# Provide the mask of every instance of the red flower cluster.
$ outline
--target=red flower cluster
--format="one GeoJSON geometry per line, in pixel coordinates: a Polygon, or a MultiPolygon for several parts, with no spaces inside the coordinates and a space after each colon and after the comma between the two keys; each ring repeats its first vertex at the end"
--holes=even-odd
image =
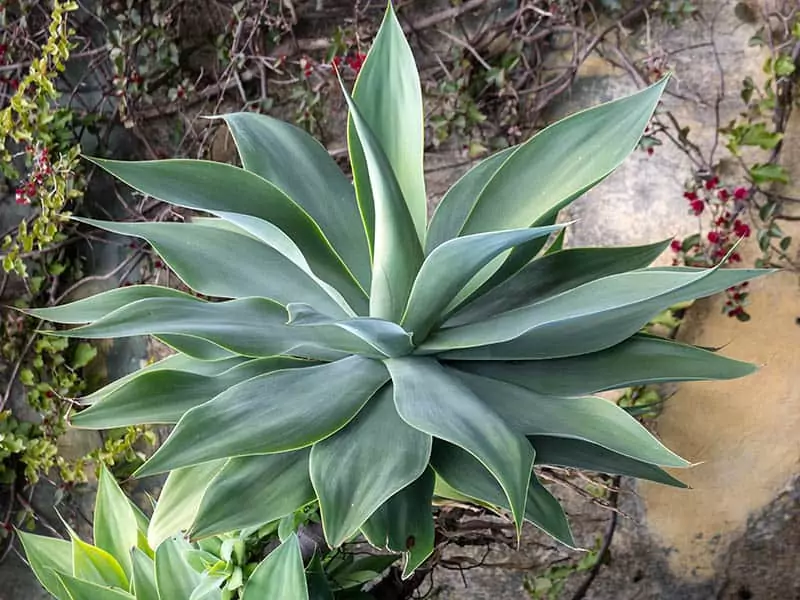
{"type": "Polygon", "coordinates": [[[749,225],[745,223],[738,219],[736,219],[733,226],[733,230],[736,235],[741,238],[745,238],[751,236],[751,229],[749,225]]]}
{"type": "Polygon", "coordinates": [[[27,180],[16,190],[15,197],[16,203],[20,205],[29,205],[35,198],[38,193],[39,187],[43,184],[45,177],[52,175],[52,169],[47,148],[35,149],[31,146],[27,146],[26,152],[33,155],[33,168],[29,175],[27,180]]]}
{"type": "Polygon", "coordinates": [[[340,56],[336,56],[331,60],[331,64],[335,69],[340,70],[343,64],[350,68],[357,74],[359,73],[366,59],[366,53],[357,52],[343,58],[340,56]]]}
{"type": "Polygon", "coordinates": [[[742,321],[749,321],[750,315],[746,312],[745,307],[748,295],[747,289],[750,282],[745,282],[729,288],[726,291],[727,299],[722,310],[727,316],[736,318],[742,321]]]}
{"type": "MultiPolygon", "coordinates": [[[[684,192],[684,197],[689,206],[689,213],[698,216],[705,212],[709,214],[711,228],[703,237],[696,235],[684,240],[672,240],[671,249],[677,254],[672,264],[677,265],[681,263],[691,266],[714,266],[727,256],[730,263],[741,263],[743,257],[737,252],[730,252],[737,239],[750,237],[752,228],[739,217],[747,206],[750,190],[745,187],[730,188],[720,185],[720,180],[716,175],[695,183],[693,187],[684,192]]],[[[745,309],[747,294],[747,282],[727,289],[727,299],[723,310],[725,314],[745,322],[750,318],[745,309]]]]}

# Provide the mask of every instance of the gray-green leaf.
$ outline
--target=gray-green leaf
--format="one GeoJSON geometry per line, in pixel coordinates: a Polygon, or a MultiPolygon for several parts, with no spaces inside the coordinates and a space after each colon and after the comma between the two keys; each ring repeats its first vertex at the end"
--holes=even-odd
{"type": "Polygon", "coordinates": [[[323,526],[329,545],[337,547],[355,533],[369,516],[394,494],[419,478],[427,466],[430,454],[431,437],[407,424],[397,413],[393,400],[393,389],[387,386],[371,399],[355,418],[336,434],[314,445],[310,460],[310,475],[319,500],[323,526]],[[375,458],[380,455],[384,457],[379,462],[375,458]],[[391,448],[403,450],[385,452],[391,448]]]}
{"type": "Polygon", "coordinates": [[[534,456],[534,452],[528,441],[467,387],[458,377],[453,376],[433,359],[406,357],[386,360],[386,364],[392,378],[395,402],[399,415],[413,427],[463,448],[478,459],[498,481],[508,498],[516,525],[521,527],[534,456]]]}
{"type": "Polygon", "coordinates": [[[231,388],[210,401],[187,412],[181,419],[168,439],[138,471],[136,476],[148,476],[178,468],[227,457],[284,452],[309,446],[331,435],[346,425],[389,377],[381,362],[354,356],[331,363],[299,369],[278,371],[250,379],[231,388]]]}

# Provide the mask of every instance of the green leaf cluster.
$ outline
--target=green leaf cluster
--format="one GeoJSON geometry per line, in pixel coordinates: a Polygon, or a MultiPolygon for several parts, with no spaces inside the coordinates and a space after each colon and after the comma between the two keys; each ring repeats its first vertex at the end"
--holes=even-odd
{"type": "MultiPolygon", "coordinates": [[[[40,318],[79,326],[57,334],[87,340],[152,334],[177,350],[175,355],[113,383],[86,398],[73,424],[92,429],[151,423],[176,425],[168,439],[138,472],[139,476],[170,473],[147,536],[158,549],[179,530],[200,538],[275,521],[317,502],[327,543],[334,548],[361,534],[375,546],[402,554],[407,577],[434,551],[433,502],[454,497],[508,516],[519,529],[526,520],[566,545],[574,544],[562,506],[535,477],[534,465],[556,465],[628,475],[681,486],[663,467],[686,467],[689,463],[666,448],[622,408],[591,394],[610,389],[661,382],[736,378],[752,372],[752,366],[694,347],[640,333],[648,321],[672,305],[712,294],[765,273],[761,270],[648,268],[668,242],[625,248],[562,248],[563,237],[546,246],[566,225],[557,223],[558,212],[610,174],[637,145],[667,82],[567,117],[523,143],[484,160],[455,183],[428,223],[422,159],[423,117],[419,79],[408,44],[391,6],[347,103],[352,186],[321,146],[300,129],[265,116],[247,113],[225,115],[244,168],[195,160],[96,163],[135,189],[166,202],[213,215],[186,223],[118,223],[82,219],[84,223],[146,240],[190,289],[213,300],[154,286],[125,287],[60,307],[28,311],[40,318]]],[[[279,597],[306,598],[296,542],[287,524],[283,544],[249,579],[290,590],[279,597]]]]}

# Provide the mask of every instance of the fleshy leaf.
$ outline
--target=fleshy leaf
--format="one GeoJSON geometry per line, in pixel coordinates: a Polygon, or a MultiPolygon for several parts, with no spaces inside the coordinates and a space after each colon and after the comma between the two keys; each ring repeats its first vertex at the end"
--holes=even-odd
{"type": "Polygon", "coordinates": [[[28,562],[36,577],[45,589],[59,600],[71,600],[61,581],[57,576],[58,573],[71,574],[73,570],[72,548],[69,541],[42,536],[22,531],[17,531],[28,562]]]}
{"type": "Polygon", "coordinates": [[[116,481],[106,467],[102,465],[100,472],[93,525],[93,531],[95,544],[115,558],[124,571],[129,580],[132,574],[131,550],[137,546],[138,532],[136,519],[129,501],[118,485],[116,481]]]}
{"type": "Polygon", "coordinates": [[[387,386],[371,399],[352,421],[334,435],[314,445],[311,451],[310,475],[319,500],[323,526],[328,543],[334,547],[339,546],[357,531],[367,518],[394,494],[419,478],[427,466],[430,454],[431,437],[407,424],[397,413],[393,400],[392,386],[387,386]],[[403,449],[402,451],[386,453],[387,448],[403,449]],[[382,454],[382,461],[375,460],[382,454]]]}
{"type": "MultiPolygon", "coordinates": [[[[431,464],[441,478],[461,495],[509,511],[506,496],[496,480],[473,456],[450,444],[436,443],[432,455],[431,464]]],[[[532,476],[528,487],[525,519],[555,539],[571,547],[575,545],[564,511],[556,499],[541,485],[536,477],[532,476]]]]}
{"type": "Polygon", "coordinates": [[[287,308],[289,312],[289,325],[303,328],[307,339],[332,350],[376,358],[382,358],[407,355],[413,350],[410,334],[397,324],[380,319],[364,317],[344,320],[338,320],[322,314],[305,304],[290,304],[287,308]]]}
{"type": "Polygon", "coordinates": [[[508,157],[517,150],[518,146],[514,146],[500,151],[482,160],[457,181],[445,194],[437,206],[430,223],[426,239],[426,253],[430,254],[433,250],[446,241],[458,237],[472,209],[474,203],[487,183],[508,157]]]}
{"type": "Polygon", "coordinates": [[[148,528],[147,537],[150,547],[156,549],[165,539],[189,530],[195,518],[205,491],[213,477],[225,466],[225,460],[217,460],[171,471],[168,476],[163,486],[160,494],[148,528]]]}
{"type": "Polygon", "coordinates": [[[472,392],[459,378],[452,376],[433,359],[406,357],[386,360],[394,388],[394,399],[399,415],[412,426],[433,436],[457,445],[476,457],[495,477],[507,496],[517,527],[521,526],[534,456],[534,452],[527,440],[472,392]]]}
{"type": "Polygon", "coordinates": [[[137,472],[137,476],[147,476],[182,467],[227,457],[284,452],[309,446],[333,434],[349,422],[388,378],[386,370],[379,362],[359,357],[350,357],[332,363],[300,369],[279,371],[256,377],[232,387],[212,400],[187,412],[161,447],[137,472]]]}
{"type": "Polygon", "coordinates": [[[283,192],[262,178],[248,171],[226,164],[201,160],[175,159],[151,161],[117,161],[93,158],[91,160],[119,179],[141,192],[174,205],[216,214],[223,212],[251,215],[272,223],[288,234],[301,250],[316,274],[335,287],[349,300],[363,295],[363,291],[309,214],[283,192]]]}
{"type": "Polygon", "coordinates": [[[443,352],[443,358],[508,360],[558,358],[572,356],[603,350],[623,341],[636,333],[655,315],[676,303],[712,294],[769,272],[765,270],[731,269],[711,269],[698,272],[678,272],[653,269],[624,273],[593,281],[540,302],[525,306],[473,324],[441,330],[419,347],[422,353],[443,352]]]}
{"type": "Polygon", "coordinates": [[[87,409],[72,417],[71,422],[74,426],[84,428],[103,429],[140,424],[175,424],[185,412],[210,400],[230,387],[253,377],[278,370],[305,367],[316,364],[310,361],[285,357],[275,357],[251,360],[237,365],[216,375],[204,375],[179,370],[165,369],[139,371],[125,383],[103,396],[87,409]]]}
{"type": "Polygon", "coordinates": [[[262,600],[270,598],[292,600],[308,600],[308,594],[303,563],[298,538],[293,532],[285,541],[268,555],[256,568],[248,580],[241,600],[262,600]]]}
{"type": "Polygon", "coordinates": [[[515,384],[545,395],[576,396],[639,385],[683,381],[724,380],[742,377],[755,371],[755,367],[748,363],[737,361],[703,349],[669,340],[640,334],[610,348],[597,352],[573,357],[542,361],[452,361],[449,365],[468,372],[515,384]]]}
{"type": "Polygon", "coordinates": [[[187,560],[187,553],[193,547],[181,537],[172,537],[161,543],[156,550],[155,557],[155,575],[158,592],[161,599],[171,598],[188,600],[197,586],[202,582],[203,576],[198,572],[194,570],[187,560]]]}
{"type": "Polygon", "coordinates": [[[667,82],[666,77],[659,82],[635,94],[576,113],[551,125],[517,148],[503,163],[475,200],[471,211],[459,235],[537,225],[540,221],[568,204],[607,176],[634,150],[658,103],[667,82]]]}
{"type": "Polygon", "coordinates": [[[426,258],[416,278],[401,322],[404,327],[413,333],[416,340],[424,340],[430,330],[441,317],[442,312],[475,275],[490,261],[512,247],[539,237],[547,236],[554,231],[561,229],[563,225],[550,227],[532,228],[486,233],[466,236],[448,241],[434,249],[426,258]]]}
{"type": "Polygon", "coordinates": [[[259,525],[276,520],[291,514],[316,498],[309,475],[309,448],[292,452],[231,458],[223,468],[211,481],[203,497],[190,533],[191,537],[198,538],[259,525]]]}
{"type": "Polygon", "coordinates": [[[687,467],[689,463],[666,448],[635,419],[614,403],[598,397],[564,398],[545,396],[508,383],[479,376],[451,370],[453,376],[459,378],[478,397],[518,431],[527,435],[547,435],[588,441],[637,460],[662,466],[687,467]]]}
{"type": "Polygon", "coordinates": [[[137,598],[121,589],[107,586],[83,579],[60,573],[57,573],[56,576],[67,591],[71,600],[138,600],[137,598]]]}
{"type": "Polygon", "coordinates": [[[291,260],[272,247],[247,236],[224,230],[190,223],[120,223],[87,219],[74,219],[107,231],[142,238],[150,244],[184,283],[199,293],[220,298],[264,297],[285,305],[291,302],[305,302],[324,312],[340,317],[348,316],[346,310],[307,273],[291,260]]]}
{"type": "MultiPolygon", "coordinates": [[[[410,213],[419,241],[424,240],[427,218],[427,202],[423,165],[424,123],[421,86],[413,55],[390,2],[382,23],[358,76],[353,93],[353,99],[363,118],[364,123],[374,134],[375,142],[385,155],[410,213]]],[[[375,197],[375,187],[370,187],[371,178],[378,176],[371,164],[368,169],[370,149],[366,147],[361,130],[352,115],[348,125],[348,142],[353,173],[361,173],[361,177],[354,177],[358,199],[367,228],[369,238],[373,240],[372,223],[380,219],[379,210],[371,211],[373,198],[376,204],[381,201],[375,197]]],[[[378,238],[380,226],[375,224],[374,238],[378,238]]]]}
{"type": "Polygon", "coordinates": [[[315,221],[364,289],[369,289],[371,272],[369,248],[366,235],[354,235],[353,224],[358,223],[361,219],[353,187],[324,147],[315,139],[300,128],[269,116],[250,112],[241,112],[222,115],[232,134],[245,169],[254,172],[272,183],[303,208],[315,221]]]}
{"type": "Polygon", "coordinates": [[[121,308],[140,300],[151,298],[176,298],[198,302],[193,296],[170,288],[150,285],[137,285],[109,290],[71,303],[53,307],[26,309],[26,313],[41,319],[62,324],[80,324],[94,322],[108,315],[121,308]]]}
{"type": "Polygon", "coordinates": [[[666,249],[669,240],[645,246],[598,248],[579,248],[563,250],[543,257],[530,263],[511,277],[459,308],[445,323],[446,328],[479,321],[519,307],[541,301],[594,280],[616,274],[647,267],[666,249]]]}
{"type": "Polygon", "coordinates": [[[528,437],[536,452],[536,464],[575,468],[607,474],[623,475],[683,488],[688,487],[659,467],[648,463],[642,462],[612,451],[595,444],[581,440],[540,435],[528,437]]]}
{"type": "Polygon", "coordinates": [[[69,533],[72,540],[73,573],[75,577],[101,585],[111,586],[127,590],[129,582],[124,570],[113,556],[106,551],[82,541],[70,528],[69,533]]]}
{"type": "Polygon", "coordinates": [[[351,144],[357,139],[363,149],[365,165],[353,164],[353,176],[360,194],[360,182],[368,172],[374,207],[374,219],[373,274],[370,291],[370,316],[396,322],[401,318],[415,278],[423,259],[421,243],[403,194],[390,164],[378,140],[354,103],[343,88],[354,127],[350,136],[351,144]]]}
{"type": "Polygon", "coordinates": [[[158,593],[156,581],[154,561],[141,550],[136,547],[132,552],[133,575],[132,582],[133,583],[132,590],[137,600],[160,600],[158,593]]]}
{"type": "Polygon", "coordinates": [[[91,324],[64,331],[48,332],[53,335],[78,338],[101,339],[111,337],[127,337],[150,334],[157,335],[175,334],[201,339],[245,356],[258,357],[268,357],[282,354],[309,355],[313,358],[335,359],[346,355],[342,353],[326,351],[315,346],[302,343],[302,337],[297,330],[286,325],[286,313],[285,308],[269,300],[261,298],[248,298],[215,303],[210,303],[192,299],[170,298],[157,298],[141,300],[122,308],[91,324]]]}
{"type": "Polygon", "coordinates": [[[403,553],[404,561],[403,578],[407,578],[433,553],[435,537],[433,514],[431,508],[435,478],[434,473],[429,467],[423,475],[414,482],[393,495],[362,527],[362,531],[371,544],[391,551],[403,553]]]}

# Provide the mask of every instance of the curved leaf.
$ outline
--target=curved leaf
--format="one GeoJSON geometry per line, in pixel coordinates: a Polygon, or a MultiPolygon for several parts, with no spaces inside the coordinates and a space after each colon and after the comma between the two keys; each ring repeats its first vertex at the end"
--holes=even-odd
{"type": "Polygon", "coordinates": [[[56,576],[67,591],[71,600],[137,600],[136,598],[122,589],[106,586],[58,572],[56,576]]]}
{"type": "Polygon", "coordinates": [[[359,357],[350,357],[332,363],[300,369],[278,371],[250,379],[235,386],[206,403],[187,412],[181,419],[168,439],[137,472],[137,476],[149,476],[177,468],[228,457],[284,452],[309,446],[331,435],[346,425],[389,377],[381,363],[359,357]]]}
{"type": "Polygon", "coordinates": [[[619,344],[598,352],[571,357],[544,361],[454,361],[448,365],[464,371],[514,384],[545,395],[576,396],[639,385],[683,381],[724,380],[742,377],[756,371],[753,365],[728,358],[703,349],[660,338],[643,335],[636,335],[619,344]]]}
{"type": "Polygon", "coordinates": [[[302,557],[299,542],[296,534],[292,533],[280,546],[274,550],[256,567],[245,586],[242,600],[262,600],[270,598],[290,600],[308,600],[308,594],[302,557]]]}
{"type": "Polygon", "coordinates": [[[404,557],[403,578],[407,578],[433,553],[435,538],[433,514],[431,509],[435,478],[433,470],[429,468],[416,481],[396,493],[373,514],[362,526],[362,531],[372,545],[396,552],[402,552],[404,557]]]}
{"type": "MultiPolygon", "coordinates": [[[[473,456],[452,445],[444,443],[436,443],[432,454],[431,462],[438,475],[451,487],[459,493],[469,498],[504,509],[509,510],[506,496],[496,480],[473,456]]],[[[532,476],[528,488],[525,515],[525,520],[531,523],[553,538],[570,547],[576,547],[571,531],[562,507],[556,499],[541,485],[536,477],[532,476]]]]}
{"type": "Polygon", "coordinates": [[[200,573],[194,570],[187,560],[187,553],[193,547],[181,537],[172,537],[160,544],[155,553],[155,567],[156,581],[159,597],[163,600],[169,598],[190,600],[193,592],[202,582],[204,578],[200,573]]]}
{"type": "Polygon", "coordinates": [[[275,357],[247,361],[216,375],[203,375],[190,372],[167,369],[147,370],[139,372],[125,383],[98,397],[94,404],[71,418],[71,424],[81,428],[104,429],[142,424],[174,424],[189,410],[210,400],[230,387],[253,377],[278,370],[305,367],[316,364],[310,361],[285,357],[275,357]]]}
{"type": "Polygon", "coordinates": [[[632,416],[612,402],[596,397],[574,398],[563,398],[544,396],[517,386],[496,380],[456,371],[448,371],[459,379],[478,397],[518,431],[526,435],[544,435],[584,440],[637,460],[662,466],[685,467],[690,464],[665,447],[632,416]]]}
{"type": "Polygon", "coordinates": [[[658,103],[667,82],[665,78],[659,82],[635,94],[576,113],[544,129],[519,147],[503,163],[475,200],[470,214],[459,235],[535,225],[542,219],[567,205],[607,176],[634,150],[658,103]]]}
{"type": "Polygon", "coordinates": [[[441,330],[419,347],[422,353],[443,352],[442,358],[505,360],[559,358],[599,351],[619,343],[635,334],[655,315],[678,302],[710,295],[742,282],[766,274],[766,270],[730,269],[713,269],[697,272],[672,272],[653,269],[624,273],[593,281],[540,302],[509,311],[482,322],[441,330]],[[470,348],[464,351],[446,352],[463,348],[470,348]]]}
{"type": "Polygon", "coordinates": [[[213,477],[219,473],[225,464],[226,460],[217,460],[171,471],[168,476],[162,488],[147,531],[147,537],[150,547],[157,550],[159,546],[165,539],[186,531],[190,528],[198,511],[202,498],[213,477]]]}
{"type": "Polygon", "coordinates": [[[366,235],[354,235],[353,224],[361,220],[353,186],[344,175],[324,147],[315,139],[300,128],[269,116],[250,112],[240,112],[220,116],[228,125],[245,169],[254,172],[273,184],[304,209],[318,225],[364,289],[369,289],[371,275],[370,254],[366,235]]]}
{"type": "Polygon", "coordinates": [[[353,535],[370,516],[393,495],[420,477],[427,467],[431,445],[431,437],[412,427],[400,418],[394,405],[392,388],[387,386],[373,397],[354,419],[334,435],[314,445],[310,459],[310,476],[320,502],[320,509],[325,536],[332,547],[337,547],[353,535]],[[375,460],[381,454],[382,460],[375,460]]]}
{"type": "Polygon", "coordinates": [[[104,550],[82,541],[72,529],[68,529],[72,542],[72,572],[74,576],[87,581],[101,585],[111,586],[127,590],[129,585],[128,579],[123,569],[114,557],[104,550]]]}
{"type": "Polygon", "coordinates": [[[131,550],[137,546],[138,536],[137,522],[130,502],[106,467],[102,465],[100,469],[93,524],[93,535],[96,546],[106,551],[119,563],[129,580],[132,575],[131,550]]]}
{"type": "MultiPolygon", "coordinates": [[[[386,158],[406,204],[419,240],[424,240],[427,220],[427,201],[423,166],[424,128],[421,86],[413,55],[390,2],[381,25],[355,84],[353,98],[366,126],[374,133],[375,141],[386,158]]],[[[379,175],[370,163],[370,151],[352,114],[348,125],[348,144],[358,200],[370,240],[373,240],[372,229],[373,219],[378,222],[381,217],[378,207],[372,212],[372,203],[379,204],[373,178],[379,175]]],[[[379,236],[380,225],[375,225],[374,238],[379,236]]]]}
{"type": "Polygon", "coordinates": [[[475,275],[490,261],[512,247],[549,234],[563,228],[563,224],[551,227],[533,228],[494,232],[465,236],[445,242],[433,250],[426,258],[419,271],[414,282],[401,324],[414,334],[416,340],[424,340],[430,330],[441,317],[442,312],[475,275]]]}
{"type": "Polygon", "coordinates": [[[157,588],[155,572],[155,565],[153,560],[145,554],[142,550],[135,548],[132,553],[133,575],[132,581],[133,585],[131,590],[137,600],[160,600],[157,588]]]}
{"type": "Polygon", "coordinates": [[[582,469],[607,474],[623,475],[652,481],[676,487],[686,488],[687,486],[659,467],[652,464],[636,460],[583,440],[543,436],[527,436],[536,451],[536,464],[582,469]]]}
{"type": "Polygon", "coordinates": [[[247,358],[239,356],[217,361],[210,361],[198,360],[183,354],[172,354],[163,359],[143,367],[107,384],[98,390],[79,399],[84,404],[92,404],[106,397],[135,378],[145,374],[161,370],[170,370],[209,376],[217,375],[237,365],[247,361],[247,358]]]}
{"type": "Polygon", "coordinates": [[[53,307],[27,309],[23,312],[44,320],[64,324],[82,324],[96,321],[122,308],[140,300],[154,298],[177,298],[195,302],[200,302],[195,297],[171,288],[151,285],[137,285],[109,290],[74,302],[53,307]]]}
{"type": "Polygon", "coordinates": [[[68,593],[56,574],[72,574],[72,550],[71,543],[65,540],[37,535],[17,530],[17,534],[22,544],[29,565],[41,585],[51,594],[60,600],[71,600],[68,593]]]}
{"type": "Polygon", "coordinates": [[[458,378],[453,376],[433,359],[425,358],[405,357],[386,360],[386,365],[391,375],[394,388],[394,400],[399,415],[414,428],[459,446],[477,458],[495,477],[507,495],[517,527],[521,526],[534,456],[534,452],[528,441],[480,399],[458,378]]]}
{"type": "Polygon", "coordinates": [[[211,481],[204,494],[190,532],[191,537],[198,538],[259,525],[279,519],[304,506],[316,498],[309,475],[309,448],[292,452],[231,458],[211,481]]]}
{"type": "Polygon", "coordinates": [[[338,351],[376,358],[383,358],[410,354],[413,349],[411,335],[395,323],[374,318],[359,318],[344,320],[337,320],[316,311],[310,306],[303,304],[291,304],[287,307],[289,314],[289,325],[304,328],[307,339],[311,339],[323,347],[338,351]]]}
{"type": "Polygon", "coordinates": [[[276,226],[259,218],[248,215],[218,211],[219,218],[203,217],[194,217],[191,222],[205,226],[217,228],[248,236],[265,244],[276,250],[295,264],[332,298],[350,314],[355,309],[358,314],[366,314],[368,310],[368,302],[366,292],[362,289],[362,293],[356,296],[350,295],[350,303],[356,302],[351,307],[339,291],[335,288],[315,275],[303,254],[291,238],[276,226]]]}
{"type": "Polygon", "coordinates": [[[174,205],[212,213],[229,212],[254,216],[274,224],[290,236],[306,257],[315,273],[340,291],[348,301],[363,295],[362,290],[312,218],[297,204],[278,188],[251,172],[226,164],[201,160],[175,159],[151,161],[119,161],[91,158],[93,162],[138,191],[174,205]]]}
{"type": "Polygon", "coordinates": [[[517,150],[518,146],[513,146],[500,151],[486,158],[473,167],[454,184],[445,194],[437,206],[429,225],[426,240],[426,254],[430,253],[441,244],[459,236],[476,200],[485,186],[495,173],[510,155],[517,150]]]}
{"type": "Polygon", "coordinates": [[[375,135],[346,91],[343,89],[354,128],[350,138],[351,148],[354,140],[359,140],[364,153],[365,165],[353,164],[353,176],[360,195],[361,180],[368,174],[374,205],[374,222],[373,273],[370,291],[370,316],[396,322],[401,318],[415,277],[423,259],[423,254],[419,236],[390,163],[375,135]]]}
{"type": "Polygon", "coordinates": [[[326,351],[313,345],[303,344],[302,336],[297,330],[286,325],[286,308],[269,300],[261,298],[248,298],[216,303],[208,303],[193,299],[169,298],[143,299],[122,308],[91,324],[65,331],[48,332],[49,334],[66,337],[96,339],[154,334],[159,335],[175,334],[198,338],[245,356],[264,357],[286,354],[323,359],[333,359],[341,357],[343,353],[326,351]]]}
{"type": "Polygon", "coordinates": [[[172,334],[153,335],[154,337],[173,350],[185,354],[190,358],[198,361],[209,362],[214,362],[231,359],[237,357],[238,355],[215,344],[206,340],[188,335],[172,334]]]}
{"type": "Polygon", "coordinates": [[[279,251],[250,237],[225,230],[189,223],[119,223],[86,219],[74,219],[117,234],[134,236],[146,240],[185,284],[199,293],[219,298],[264,297],[285,305],[291,302],[305,302],[324,312],[343,317],[349,316],[344,308],[314,281],[312,277],[279,251]]]}
{"type": "Polygon", "coordinates": [[[446,322],[443,327],[452,327],[480,321],[517,308],[544,300],[594,280],[616,274],[647,267],[664,251],[669,244],[669,240],[643,246],[608,248],[582,248],[568,249],[544,256],[530,263],[514,275],[460,308],[446,322]]]}

